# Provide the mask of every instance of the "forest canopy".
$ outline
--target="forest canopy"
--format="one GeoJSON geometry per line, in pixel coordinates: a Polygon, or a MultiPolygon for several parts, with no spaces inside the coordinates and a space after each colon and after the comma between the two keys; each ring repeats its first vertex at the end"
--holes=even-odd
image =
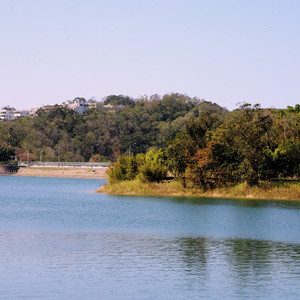
{"type": "MultiPolygon", "coordinates": [[[[300,177],[300,107],[298,103],[295,107],[289,106],[285,109],[263,108],[258,105],[243,104],[238,108],[230,112],[218,104],[176,93],[161,96],[156,95],[134,99],[127,96],[115,95],[107,96],[103,104],[99,103],[93,108],[80,115],[73,110],[59,105],[50,110],[39,110],[35,118],[25,117],[17,120],[0,123],[0,147],[14,151],[19,159],[25,160],[30,156],[30,160],[53,161],[114,161],[121,155],[145,154],[152,149],[165,151],[167,159],[163,164],[177,176],[183,179],[188,176],[197,185],[203,185],[222,180],[235,181],[243,179],[254,184],[260,179],[283,177],[300,177]]],[[[144,177],[153,169],[156,163],[152,163],[152,167],[144,170],[144,177]]]]}

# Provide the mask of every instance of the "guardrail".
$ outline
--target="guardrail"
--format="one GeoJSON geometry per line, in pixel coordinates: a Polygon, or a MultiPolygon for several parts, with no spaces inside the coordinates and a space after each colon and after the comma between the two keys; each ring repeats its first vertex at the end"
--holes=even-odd
{"type": "Polygon", "coordinates": [[[93,168],[108,167],[110,164],[110,162],[103,162],[99,163],[93,162],[42,162],[32,161],[30,162],[25,162],[19,163],[19,167],[88,167],[93,168]]]}
{"type": "Polygon", "coordinates": [[[1,163],[0,166],[0,175],[7,175],[15,173],[18,171],[18,167],[17,164],[13,163],[1,163]]]}

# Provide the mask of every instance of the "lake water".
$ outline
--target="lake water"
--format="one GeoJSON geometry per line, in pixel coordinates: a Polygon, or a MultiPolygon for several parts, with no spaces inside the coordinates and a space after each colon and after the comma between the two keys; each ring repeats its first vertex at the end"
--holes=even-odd
{"type": "Polygon", "coordinates": [[[0,176],[0,299],[188,299],[300,299],[300,203],[295,202],[200,199],[192,198],[116,196],[93,193],[106,181],[100,180],[0,176]]]}

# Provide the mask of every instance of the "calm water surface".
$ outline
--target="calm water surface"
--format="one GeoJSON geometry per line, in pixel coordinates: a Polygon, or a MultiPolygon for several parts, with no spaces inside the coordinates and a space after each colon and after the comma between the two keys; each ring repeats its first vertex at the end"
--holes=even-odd
{"type": "Polygon", "coordinates": [[[0,176],[0,299],[192,299],[300,299],[300,205],[296,202],[227,200],[184,198],[174,198],[114,196],[94,193],[105,181],[98,180],[18,177],[0,176]]]}

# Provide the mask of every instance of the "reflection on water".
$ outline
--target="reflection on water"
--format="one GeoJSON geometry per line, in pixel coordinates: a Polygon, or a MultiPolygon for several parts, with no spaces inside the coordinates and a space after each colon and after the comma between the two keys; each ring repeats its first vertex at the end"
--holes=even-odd
{"type": "MultiPolygon", "coordinates": [[[[187,270],[193,274],[201,274],[202,279],[204,277],[212,279],[217,282],[216,286],[214,290],[221,286],[224,288],[223,298],[230,289],[233,293],[232,296],[248,296],[252,298],[271,298],[295,298],[299,297],[300,289],[296,283],[300,278],[300,245],[262,241],[237,239],[221,240],[214,240],[202,238],[188,238],[179,240],[183,251],[183,259],[187,266],[187,270]],[[288,283],[285,286],[284,282],[288,283]]],[[[220,290],[220,297],[223,292],[220,290]]]]}
{"type": "Polygon", "coordinates": [[[298,202],[231,200],[217,199],[112,196],[92,193],[102,182],[95,180],[13,177],[1,177],[0,184],[0,299],[206,299],[300,299],[300,211],[298,202]]]}
{"type": "Polygon", "coordinates": [[[152,299],[247,298],[295,298],[300,295],[299,281],[300,275],[300,245],[274,242],[236,239],[182,238],[135,234],[65,233],[27,232],[0,232],[0,292],[3,299],[14,298],[64,299],[69,297],[73,299],[152,299]]]}
{"type": "MultiPolygon", "coordinates": [[[[300,209],[300,201],[275,200],[271,201],[267,200],[256,199],[258,200],[250,199],[231,199],[209,198],[187,197],[163,197],[159,198],[155,197],[151,197],[155,199],[159,199],[162,201],[169,201],[175,203],[182,203],[196,205],[229,205],[254,208],[265,207],[269,207],[289,209],[300,209]]],[[[124,197],[130,197],[128,196],[121,196],[124,197]]]]}

